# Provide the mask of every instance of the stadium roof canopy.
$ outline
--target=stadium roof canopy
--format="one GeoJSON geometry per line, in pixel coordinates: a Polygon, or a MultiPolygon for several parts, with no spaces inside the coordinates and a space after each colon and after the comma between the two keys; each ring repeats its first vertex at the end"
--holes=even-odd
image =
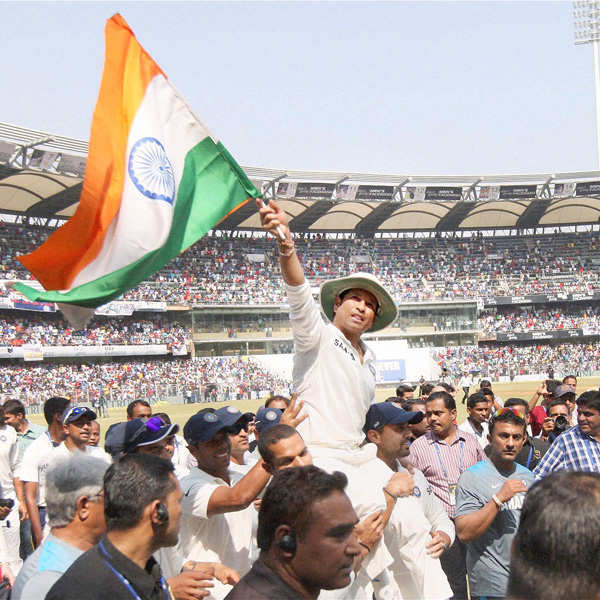
{"type": "MultiPolygon", "coordinates": [[[[486,229],[527,229],[539,227],[598,224],[600,220],[600,171],[519,175],[423,176],[325,172],[243,167],[248,176],[267,198],[276,198],[291,217],[293,230],[313,232],[359,232],[365,234],[411,231],[452,231],[486,229]]],[[[18,219],[41,224],[70,217],[76,209],[84,175],[88,147],[86,142],[0,122],[0,213],[14,216],[18,219]]],[[[221,223],[219,228],[252,230],[260,228],[254,203],[248,203],[221,223]]]]}

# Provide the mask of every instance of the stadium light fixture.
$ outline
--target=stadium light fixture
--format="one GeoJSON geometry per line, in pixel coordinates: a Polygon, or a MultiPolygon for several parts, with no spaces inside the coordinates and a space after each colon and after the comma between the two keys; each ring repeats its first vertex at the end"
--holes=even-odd
{"type": "Polygon", "coordinates": [[[600,40],[600,2],[592,0],[577,0],[573,2],[573,8],[575,31],[575,45],[591,44],[593,48],[594,64],[595,99],[596,113],[596,126],[597,160],[600,169],[600,81],[599,60],[598,43],[600,40]]]}

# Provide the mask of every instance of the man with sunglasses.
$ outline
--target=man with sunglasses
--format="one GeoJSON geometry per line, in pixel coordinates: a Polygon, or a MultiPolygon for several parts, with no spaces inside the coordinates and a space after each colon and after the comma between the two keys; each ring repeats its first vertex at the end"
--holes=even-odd
{"type": "Polygon", "coordinates": [[[97,416],[95,412],[85,405],[68,406],[63,413],[62,417],[62,421],[65,438],[57,447],[53,449],[50,459],[51,463],[69,457],[72,452],[78,451],[93,457],[101,459],[110,464],[111,458],[102,448],[88,445],[91,431],[91,423],[97,416]]]}
{"type": "MultiPolygon", "coordinates": [[[[197,462],[197,466],[191,469],[190,475],[180,480],[183,492],[182,507],[182,520],[180,550],[189,560],[219,562],[234,569],[242,576],[249,570],[256,553],[252,532],[254,509],[251,504],[267,484],[270,476],[263,466],[262,459],[244,475],[230,468],[231,441],[228,436],[243,415],[236,407],[228,406],[217,410],[203,409],[188,420],[183,431],[189,450],[197,462]]],[[[229,590],[216,584],[210,594],[218,600],[224,597],[229,590]]]]}
{"type": "Polygon", "coordinates": [[[256,461],[248,461],[246,453],[249,451],[248,428],[254,416],[252,413],[243,413],[236,423],[229,429],[229,438],[231,446],[230,469],[245,474],[250,470],[256,461]]]}
{"type": "Polygon", "coordinates": [[[524,414],[514,408],[501,408],[489,422],[490,456],[468,468],[461,476],[457,484],[456,521],[457,536],[467,545],[467,568],[472,599],[498,600],[505,597],[508,583],[511,545],[518,527],[525,494],[534,481],[533,475],[529,470],[515,462],[525,440],[527,423],[524,414]]]}

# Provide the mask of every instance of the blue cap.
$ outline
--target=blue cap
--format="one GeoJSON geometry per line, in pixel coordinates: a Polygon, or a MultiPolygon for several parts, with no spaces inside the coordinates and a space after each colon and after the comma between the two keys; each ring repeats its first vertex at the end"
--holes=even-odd
{"type": "Polygon", "coordinates": [[[151,445],[177,433],[180,427],[175,424],[167,425],[158,417],[151,417],[148,419],[139,418],[124,422],[114,424],[110,426],[106,433],[105,440],[105,448],[113,457],[122,453],[132,452],[137,448],[141,446],[151,445]]]}
{"type": "Polygon", "coordinates": [[[271,426],[279,424],[282,414],[282,410],[275,408],[260,407],[257,411],[255,419],[255,428],[258,432],[260,434],[271,426]]]}
{"type": "Polygon", "coordinates": [[[229,406],[213,411],[206,409],[201,411],[190,418],[185,425],[183,431],[184,438],[189,445],[198,442],[205,442],[211,439],[224,428],[232,427],[243,415],[236,407],[229,406]]]}
{"type": "Polygon", "coordinates": [[[370,429],[377,430],[388,424],[402,424],[406,423],[415,424],[421,422],[425,416],[421,411],[412,412],[406,411],[391,402],[381,402],[383,403],[372,404],[367,412],[365,424],[363,430],[366,434],[370,429]]]}
{"type": "Polygon", "coordinates": [[[65,425],[73,422],[84,416],[88,417],[90,420],[94,420],[97,418],[97,414],[93,410],[87,406],[83,405],[71,405],[64,410],[62,414],[62,424],[65,425]]]}

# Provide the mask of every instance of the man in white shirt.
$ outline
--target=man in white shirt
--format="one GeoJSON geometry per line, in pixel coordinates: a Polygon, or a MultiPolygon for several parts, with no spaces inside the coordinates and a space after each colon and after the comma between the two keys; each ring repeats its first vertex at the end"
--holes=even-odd
{"type": "Polygon", "coordinates": [[[462,403],[464,404],[469,395],[469,391],[471,386],[473,385],[473,381],[471,376],[467,372],[463,372],[463,374],[458,383],[459,387],[463,389],[463,394],[462,403]]]}
{"type": "Polygon", "coordinates": [[[51,450],[59,445],[65,437],[64,429],[62,423],[62,414],[69,405],[69,400],[61,397],[52,397],[45,402],[43,410],[45,419],[48,424],[48,430],[41,435],[29,445],[24,454],[19,473],[19,478],[24,484],[24,492],[27,509],[31,522],[33,541],[36,547],[41,544],[43,537],[43,530],[46,520],[45,475],[50,459],[51,450]]]}
{"type": "Polygon", "coordinates": [[[368,441],[377,447],[377,456],[390,470],[390,474],[396,472],[403,473],[413,493],[406,497],[396,498],[396,502],[404,518],[399,529],[390,526],[384,530],[384,537],[389,548],[394,548],[394,563],[391,570],[403,598],[426,598],[430,600],[445,600],[453,595],[438,557],[453,543],[455,535],[454,525],[449,518],[444,507],[436,497],[421,471],[415,469],[411,476],[400,464],[400,459],[408,456],[411,433],[410,424],[420,422],[424,417],[422,412],[406,412],[393,403],[383,402],[371,406],[367,414],[364,428],[368,441]]]}
{"type": "MultiPolygon", "coordinates": [[[[287,215],[273,200],[265,207],[259,199],[257,203],[264,229],[278,239],[280,264],[289,303],[295,350],[293,373],[293,389],[304,402],[308,418],[298,429],[313,455],[314,464],[330,472],[337,470],[344,472],[348,479],[347,492],[360,519],[387,506],[382,489],[387,484],[389,472],[386,466],[376,459],[374,447],[360,447],[364,437],[362,430],[366,413],[375,396],[375,356],[361,339],[362,334],[382,330],[396,320],[398,312],[393,298],[373,275],[364,273],[325,282],[320,289],[320,305],[329,322],[325,323],[312,296],[311,288],[304,275],[289,228],[287,215]]],[[[385,569],[394,561],[385,545],[380,543],[365,561],[364,568],[369,577],[383,587],[387,584],[385,569]]],[[[391,522],[402,520],[392,514],[391,522]]]]}
{"type": "Polygon", "coordinates": [[[16,575],[21,567],[22,561],[19,554],[20,546],[20,516],[19,507],[26,504],[22,493],[22,487],[18,487],[19,452],[17,434],[14,428],[6,424],[4,409],[0,406],[0,499],[6,502],[12,501],[13,505],[8,516],[0,522],[0,526],[6,543],[6,555],[0,555],[0,563],[9,565],[12,572],[16,575]],[[17,499],[17,492],[20,493],[17,499]]]}
{"type": "Polygon", "coordinates": [[[65,437],[63,441],[55,448],[53,448],[50,454],[50,464],[58,460],[69,458],[72,452],[78,451],[102,460],[109,464],[113,461],[111,458],[102,448],[88,445],[91,429],[91,423],[97,416],[95,412],[85,405],[68,406],[63,413],[62,420],[65,437]]]}
{"type": "MultiPolygon", "coordinates": [[[[192,416],[185,425],[183,433],[189,449],[197,462],[197,467],[192,468],[190,474],[180,481],[183,492],[180,543],[180,552],[189,560],[220,562],[234,569],[242,576],[249,570],[256,553],[255,542],[252,535],[253,511],[252,503],[269,481],[270,474],[264,469],[262,458],[245,476],[230,469],[230,453],[229,428],[238,421],[239,411],[232,407],[225,407],[218,410],[205,409],[192,416]]],[[[229,590],[217,586],[210,593],[218,600],[224,597],[229,590]]]]}
{"type": "Polygon", "coordinates": [[[490,405],[487,398],[480,392],[479,392],[470,395],[467,401],[467,408],[468,418],[458,427],[461,430],[475,435],[481,447],[484,449],[488,446],[488,422],[490,414],[490,405]]]}

